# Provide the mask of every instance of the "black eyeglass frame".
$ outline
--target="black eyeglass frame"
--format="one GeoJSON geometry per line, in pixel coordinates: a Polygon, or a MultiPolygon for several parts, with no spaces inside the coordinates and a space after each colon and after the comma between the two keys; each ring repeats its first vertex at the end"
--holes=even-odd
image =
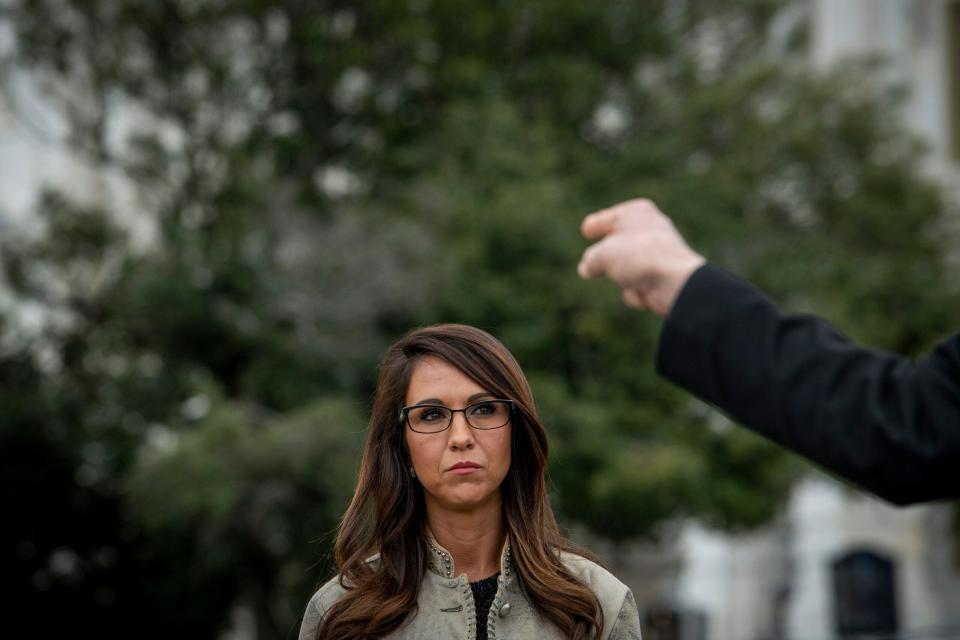
{"type": "Polygon", "coordinates": [[[464,414],[465,420],[468,426],[473,429],[485,431],[490,431],[502,428],[510,422],[515,413],[514,401],[510,399],[494,398],[487,398],[470,404],[463,408],[459,409],[453,409],[444,405],[430,404],[418,404],[406,406],[401,409],[398,416],[400,424],[409,427],[413,432],[427,435],[441,433],[451,428],[454,414],[459,412],[464,414]],[[508,408],[508,417],[507,421],[497,427],[484,428],[474,426],[470,421],[467,411],[474,407],[491,402],[497,402],[506,404],[508,408]],[[450,412],[448,423],[442,430],[425,432],[414,429],[409,420],[409,409],[431,408],[442,409],[450,412]]]}

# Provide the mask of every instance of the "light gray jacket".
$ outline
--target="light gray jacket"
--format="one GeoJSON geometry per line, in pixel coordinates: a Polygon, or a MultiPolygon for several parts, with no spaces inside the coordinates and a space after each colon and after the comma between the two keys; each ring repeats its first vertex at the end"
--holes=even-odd
{"type": "MultiPolygon", "coordinates": [[[[451,554],[431,540],[431,562],[422,582],[418,600],[419,609],[417,615],[387,637],[400,640],[476,640],[476,616],[473,596],[465,573],[457,576],[451,554]]],[[[537,612],[528,599],[517,575],[512,569],[510,544],[506,544],[501,556],[501,571],[496,594],[487,619],[488,639],[535,640],[563,640],[561,631],[537,612]]],[[[641,640],[638,612],[631,591],[609,572],[593,562],[578,555],[563,552],[561,559],[568,569],[593,591],[600,602],[604,623],[602,640],[641,640]]],[[[324,613],[345,593],[338,576],[323,585],[310,600],[303,618],[299,640],[313,640],[324,613]]]]}

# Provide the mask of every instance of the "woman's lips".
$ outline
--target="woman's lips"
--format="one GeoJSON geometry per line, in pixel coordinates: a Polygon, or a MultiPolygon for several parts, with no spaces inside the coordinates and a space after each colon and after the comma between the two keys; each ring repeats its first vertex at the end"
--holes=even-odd
{"type": "Polygon", "coordinates": [[[481,468],[478,464],[471,462],[459,462],[450,467],[447,471],[457,475],[467,475],[472,473],[481,468]]]}
{"type": "Polygon", "coordinates": [[[472,473],[478,470],[478,467],[461,467],[455,468],[450,470],[450,473],[457,475],[467,475],[472,473]]]}

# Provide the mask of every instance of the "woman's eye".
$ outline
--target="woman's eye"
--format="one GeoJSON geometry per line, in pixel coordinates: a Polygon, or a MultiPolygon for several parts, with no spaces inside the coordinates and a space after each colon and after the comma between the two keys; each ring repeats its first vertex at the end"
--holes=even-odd
{"type": "Polygon", "coordinates": [[[426,410],[421,415],[421,420],[426,421],[432,421],[442,419],[442,412],[435,410],[426,410]]]}
{"type": "Polygon", "coordinates": [[[492,403],[485,403],[476,406],[473,413],[481,415],[489,415],[495,413],[496,409],[492,403]]]}

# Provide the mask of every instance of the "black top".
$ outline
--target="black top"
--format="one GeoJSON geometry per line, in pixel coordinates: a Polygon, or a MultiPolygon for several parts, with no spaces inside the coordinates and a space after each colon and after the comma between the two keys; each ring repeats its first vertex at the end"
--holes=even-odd
{"type": "Polygon", "coordinates": [[[927,357],[917,361],[857,346],[817,317],[782,314],[768,298],[747,283],[708,263],[696,271],[684,286],[664,324],[657,355],[657,370],[665,377],[728,413],[734,420],[892,502],[901,504],[960,497],[960,333],[946,339],[927,357]]]}
{"type": "Polygon", "coordinates": [[[497,590],[499,572],[491,576],[478,581],[469,583],[472,591],[475,603],[476,619],[476,640],[487,640],[487,618],[497,590]]]}

